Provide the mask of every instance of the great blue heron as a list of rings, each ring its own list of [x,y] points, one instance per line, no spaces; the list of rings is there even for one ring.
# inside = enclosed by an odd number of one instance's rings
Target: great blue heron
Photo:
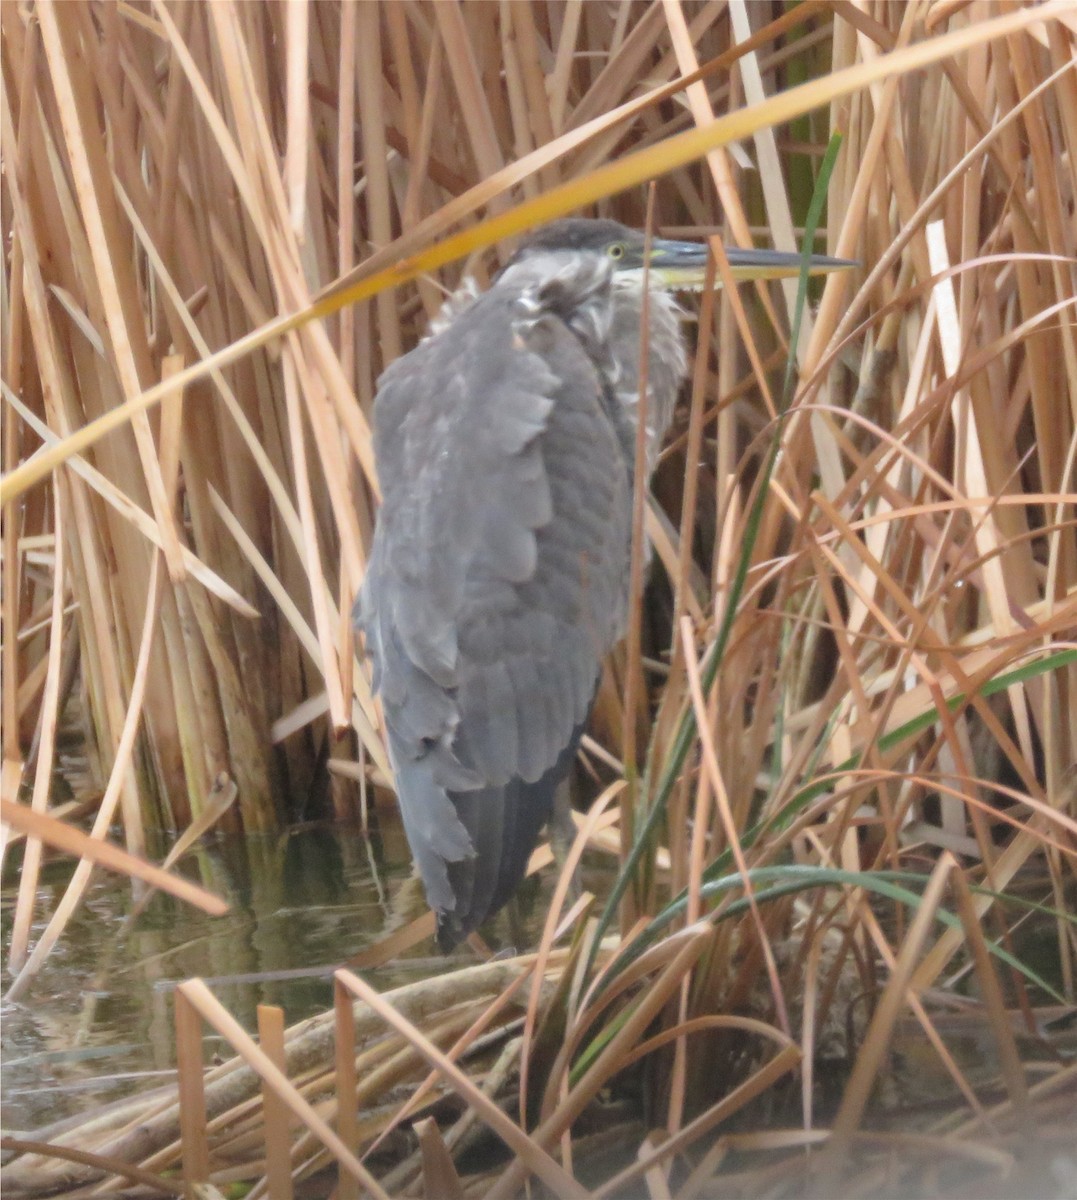
[[[437,918],[439,946],[448,951],[512,897],[553,806],[554,792],[569,773],[594,697],[604,656],[622,634],[626,624],[643,302],[644,235],[610,220],[567,219],[543,227],[520,248],[484,294],[469,282],[447,302],[428,337],[381,376],[375,408],[375,451],[383,497],[366,578],[356,606],[384,707],[390,752],[406,834]],[[707,250],[699,244],[654,238],[650,243],[646,455],[648,477],[668,427],[687,366],[680,308],[667,289],[701,285]],[[796,254],[730,252],[731,261],[753,274],[792,273],[800,264]],[[823,269],[839,262],[818,258]]]

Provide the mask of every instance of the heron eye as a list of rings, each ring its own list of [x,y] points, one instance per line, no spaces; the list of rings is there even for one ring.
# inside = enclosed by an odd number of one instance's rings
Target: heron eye
[[[625,247],[623,243],[613,243],[608,249],[608,255],[613,259],[619,259],[623,257],[625,253]]]

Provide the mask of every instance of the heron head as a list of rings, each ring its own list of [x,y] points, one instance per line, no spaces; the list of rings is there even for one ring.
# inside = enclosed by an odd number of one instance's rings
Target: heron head
[[[645,234],[610,219],[566,218],[546,224],[529,237],[513,256],[505,270],[537,255],[562,254],[594,256],[607,262],[615,275],[642,280],[649,248],[649,276],[652,286],[695,289],[702,286],[707,257],[707,246],[700,243],[653,237],[648,248]]]
[[[618,278],[642,281],[646,264],[651,286],[674,290],[700,290],[703,286],[708,253],[706,243],[653,237],[648,244],[644,233],[609,219],[566,218],[551,222],[534,232],[513,255],[505,270],[524,261],[531,256],[557,254],[592,255],[607,261]],[[803,262],[801,254],[767,249],[746,249],[727,247],[726,254],[733,278],[739,280],[781,278],[799,275]],[[812,254],[808,260],[809,274],[816,275],[857,266],[854,261]]]

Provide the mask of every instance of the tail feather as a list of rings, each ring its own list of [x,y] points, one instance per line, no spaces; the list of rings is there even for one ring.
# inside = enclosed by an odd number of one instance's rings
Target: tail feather
[[[447,864],[447,872],[455,903],[449,910],[431,902],[438,916],[438,944],[443,952],[448,952],[508,902],[526,873],[527,866],[542,831],[552,815],[555,792],[571,767],[584,729],[580,725],[552,768],[531,784],[517,778],[502,787],[450,794],[458,816],[470,835],[475,856]]]
[[[512,806],[506,802],[506,788],[496,787],[452,794],[452,799],[462,824],[468,830],[474,850],[472,857],[448,865],[448,876],[454,900],[451,910],[438,909],[438,940],[443,950],[448,950],[479,925],[493,909],[493,898],[498,876],[497,865],[502,859],[505,846],[512,841]]]
[[[545,787],[545,778],[528,785],[515,779],[503,787],[452,794],[462,822],[471,834],[475,855],[447,865],[448,879],[455,898],[451,910],[437,908],[439,948],[447,953],[498,910],[510,899],[525,874],[528,862],[552,810],[552,800],[556,782]]]

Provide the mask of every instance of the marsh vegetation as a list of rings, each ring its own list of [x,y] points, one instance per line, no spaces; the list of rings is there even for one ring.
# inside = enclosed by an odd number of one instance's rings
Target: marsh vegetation
[[[300,821],[373,829],[394,804],[381,723],[348,616],[369,550],[379,491],[368,426],[378,373],[419,339],[446,294],[468,273],[485,283],[526,228],[573,210],[644,225],[651,179],[661,232],[798,248],[832,134],[842,133],[813,248],[861,262],[798,298],[797,282],[724,288],[687,302],[697,331],[693,375],[656,475],[646,523],[656,562],[629,641],[609,662],[579,766],[580,840],[609,870],[577,903],[549,870],[541,919],[519,957],[487,960],[480,944],[433,964],[430,914],[378,904],[327,1011],[283,1032],[268,1011],[257,1048],[208,989],[181,981],[161,1065],[184,1076],[34,1134],[5,1132],[7,1195],[179,1192],[181,1175],[256,1195],[315,1194],[368,1194],[514,1197],[531,1181],[560,1196],[1073,1195],[1077,1076],[1073,1040],[1077,810],[1077,487],[1077,26],[1072,5],[810,0],[794,5],[676,0],[407,0],[304,4],[75,2],[3,5],[3,732],[7,1002],[50,1011],[49,959],[92,920],[96,860],[220,911],[212,839],[241,833],[279,847]],[[83,859],[59,887],[42,858],[59,850]],[[217,1042],[203,1088],[203,1021],[240,1054]],[[390,974],[408,954],[427,964],[404,982]],[[487,940],[517,944],[503,924]]]

